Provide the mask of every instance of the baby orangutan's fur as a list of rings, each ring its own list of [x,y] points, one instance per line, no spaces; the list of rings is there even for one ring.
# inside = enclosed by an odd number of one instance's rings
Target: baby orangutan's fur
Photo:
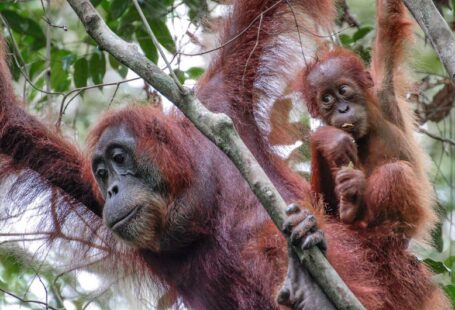
[[[411,37],[411,24],[405,17],[405,8],[400,0],[378,0],[377,5],[377,33],[371,71],[367,71],[361,59],[352,52],[340,48],[330,51],[321,52],[315,61],[308,66],[303,74],[303,84],[302,91],[312,116],[320,118],[325,124],[312,135],[312,186],[314,191],[322,195],[327,205],[327,211],[331,214],[338,214],[342,222],[366,229],[389,231],[403,235],[404,239],[428,237],[436,219],[432,204],[433,200],[432,188],[428,180],[423,161],[424,153],[414,140],[414,122],[409,104],[403,100],[407,79],[401,70],[404,43]]]
[[[342,48],[319,52],[315,60],[306,66],[297,82],[312,116],[321,119],[325,125],[312,134],[312,190],[323,198],[329,221],[342,222],[348,230],[358,231],[360,239],[367,240],[370,249],[376,248],[376,255],[383,251],[401,252],[406,254],[409,238],[427,239],[436,221],[436,216],[432,207],[433,197],[432,188],[427,177],[423,159],[424,153],[414,140],[414,122],[409,104],[403,100],[407,78],[402,72],[403,50],[404,43],[411,37],[411,23],[406,19],[404,6],[401,0],[377,0],[377,31],[371,71],[367,71],[362,60],[354,53]],[[295,257],[290,256],[287,276],[278,298],[279,302],[297,309],[302,308],[305,302],[305,293],[300,289],[306,285],[300,277],[304,272]],[[295,243],[305,249],[308,244],[308,236],[315,236],[315,226],[305,214],[295,205],[291,205],[288,211],[289,215],[283,229],[288,232]],[[389,287],[393,293],[404,294],[403,285],[388,282],[386,272],[381,271],[377,276],[383,279],[382,284]],[[426,308],[422,305],[399,306],[390,301],[378,308],[386,309]],[[327,246],[321,237],[310,241],[323,249]],[[411,268],[415,262],[400,263],[402,273],[407,268]],[[441,303],[434,307],[444,309],[449,307],[440,296]],[[331,256],[330,238],[328,238],[328,257]]]

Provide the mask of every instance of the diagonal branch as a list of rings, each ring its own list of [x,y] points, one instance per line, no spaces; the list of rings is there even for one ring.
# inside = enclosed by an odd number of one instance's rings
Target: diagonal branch
[[[452,82],[455,83],[455,37],[448,25],[434,4],[432,0],[404,0],[405,4],[430,41],[447,71]]]
[[[240,138],[234,127],[232,120],[224,114],[212,113],[197,99],[192,91],[186,88],[179,88],[171,77],[167,75],[137,50],[135,45],[124,41],[109,29],[89,0],[67,0],[77,14],[84,25],[87,32],[97,43],[101,48],[109,53],[126,66],[134,71],[153,87],[177,106],[194,124],[198,129],[221,149],[232,160],[273,220],[277,227],[282,227],[283,221],[286,216],[284,212],[286,206],[285,202],[247,147]],[[352,293],[323,255],[319,249],[315,248],[305,251],[294,248],[300,259],[304,265],[334,304],[338,309],[364,309],[358,300]]]

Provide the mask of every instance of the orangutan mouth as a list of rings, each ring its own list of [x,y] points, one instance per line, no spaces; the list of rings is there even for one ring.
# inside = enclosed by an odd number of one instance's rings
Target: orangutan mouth
[[[136,216],[136,215],[141,208],[140,206],[137,206],[130,211],[124,216],[119,219],[115,222],[111,224],[111,230],[115,231],[116,229],[120,228],[125,225]]]
[[[354,124],[350,123],[345,123],[340,127],[345,128],[353,128],[354,126]]]

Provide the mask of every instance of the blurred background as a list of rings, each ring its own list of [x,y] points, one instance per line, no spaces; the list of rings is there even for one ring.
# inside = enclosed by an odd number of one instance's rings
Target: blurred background
[[[88,35],[69,5],[64,0],[0,0],[0,25],[10,51],[8,56],[17,95],[22,99],[27,110],[54,127],[83,148],[88,128],[107,110],[131,103],[152,104],[167,110],[173,106],[136,75],[100,49]],[[17,221],[14,227],[0,227],[0,309],[167,309],[166,296],[152,302],[138,298],[134,290],[120,283],[112,276],[97,273],[96,269],[78,270],[65,269],[61,264],[65,257],[65,249],[35,256],[40,246],[39,239],[19,232],[27,222]],[[444,288],[455,304],[455,275],[452,270],[455,266],[455,227],[454,223],[455,191],[454,185],[455,169],[455,89],[423,33],[416,26],[416,40],[408,56],[411,78],[415,81],[408,95],[419,124],[418,138],[429,155],[431,178],[437,197],[437,205],[442,223],[434,232],[432,246],[415,243],[411,245],[418,258],[430,266],[435,273],[435,280]],[[224,13],[229,10],[229,1],[189,0],[140,0],[140,4],[150,25],[171,62],[175,74],[187,87],[193,87],[214,53],[201,53],[217,48],[216,36]],[[374,22],[375,6],[373,0],[340,1],[338,26],[333,37],[342,45],[357,52],[367,63],[370,59],[372,40],[374,36]],[[148,35],[132,3],[124,0],[91,0],[112,30],[128,41],[135,43],[146,56],[164,69],[165,65]],[[297,143],[300,147],[291,152],[284,152],[290,164],[304,176],[308,175],[308,151],[306,143]],[[436,4],[450,26],[455,27],[454,8],[451,0],[437,0]],[[307,131],[316,126],[304,111],[299,116],[298,126]],[[290,111],[284,109],[275,113],[284,114]]]

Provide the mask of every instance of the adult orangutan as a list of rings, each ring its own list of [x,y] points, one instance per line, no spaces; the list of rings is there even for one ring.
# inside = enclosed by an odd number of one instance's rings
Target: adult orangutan
[[[48,241],[54,241],[62,236],[74,217],[79,217],[84,225],[75,227],[81,231],[80,237],[69,239],[87,246],[106,249],[105,262],[120,266],[131,275],[138,275],[143,271],[191,309],[278,309],[275,297],[285,275],[287,258],[286,243],[240,174],[224,154],[202,136],[189,121],[177,112],[166,114],[151,107],[134,106],[107,114],[91,131],[85,159],[75,147],[20,108],[13,93],[7,68],[2,56],[0,64],[0,151],[10,159],[4,163],[3,176],[20,173],[15,185],[18,202],[52,189],[60,189],[50,204],[41,206],[45,226],[52,231]],[[300,45],[294,15],[302,28],[313,29],[312,22],[321,27],[330,25],[334,10],[331,2],[326,0],[286,1],[247,0],[235,2],[222,34],[222,42],[227,42],[246,29],[243,34],[222,48],[199,83],[197,95],[211,110],[225,112],[233,119],[240,134],[287,201],[304,201],[309,207],[311,202],[309,185],[289,170],[279,157],[273,154],[258,123],[263,115],[257,111],[260,101],[280,94],[296,69],[294,64],[286,62],[301,57],[301,49],[289,49],[290,44]],[[374,243],[342,224],[320,220],[328,240],[328,258],[361,301],[368,309],[434,307],[445,302],[442,293],[431,281],[427,270],[392,240],[380,238]],[[304,309],[330,309],[334,308],[307,272],[303,269],[304,300],[300,302]],[[313,224],[312,231],[303,240],[320,233]],[[101,235],[101,243],[88,242]],[[111,238],[113,233],[121,242]],[[122,242],[132,246],[121,247]]]

